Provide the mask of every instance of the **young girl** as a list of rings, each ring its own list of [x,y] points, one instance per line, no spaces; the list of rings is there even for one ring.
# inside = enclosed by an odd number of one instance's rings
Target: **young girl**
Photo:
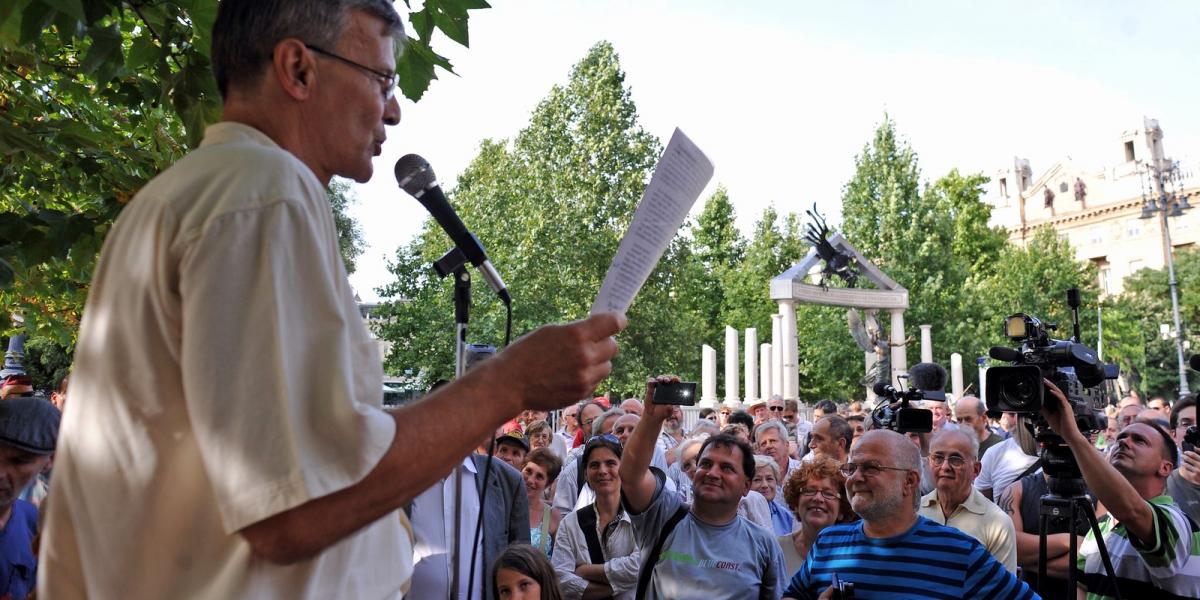
[[[526,544],[515,544],[508,547],[497,559],[494,566],[494,596],[500,600],[563,600],[557,584],[557,576],[545,555],[535,548]]]

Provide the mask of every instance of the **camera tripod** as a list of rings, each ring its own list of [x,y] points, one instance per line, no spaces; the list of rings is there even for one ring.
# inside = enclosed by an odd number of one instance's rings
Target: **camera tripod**
[[[1040,497],[1038,534],[1039,538],[1038,576],[1038,593],[1043,596],[1049,583],[1046,575],[1047,557],[1047,532],[1049,520],[1053,518],[1066,518],[1070,535],[1068,562],[1068,597],[1076,597],[1076,568],[1078,553],[1076,530],[1076,524],[1087,524],[1095,536],[1107,576],[1113,583],[1114,595],[1117,600],[1121,600],[1121,594],[1116,582],[1115,573],[1092,506],[1086,495],[1061,496],[1052,492]]]

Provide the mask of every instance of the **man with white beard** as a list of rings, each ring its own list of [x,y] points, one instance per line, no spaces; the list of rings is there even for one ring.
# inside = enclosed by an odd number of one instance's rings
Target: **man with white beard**
[[[1032,599],[1038,597],[993,557],[978,541],[956,529],[940,525],[917,514],[921,453],[903,435],[887,430],[871,430],[864,435],[840,470],[847,477],[846,486],[852,508],[861,518],[861,522],[827,527],[821,532],[803,567],[797,572],[784,594],[785,598],[807,599],[831,597],[832,576],[836,574],[841,582],[856,584],[854,598],[979,598]],[[937,577],[929,576],[936,564]],[[930,568],[913,568],[925,564]]]

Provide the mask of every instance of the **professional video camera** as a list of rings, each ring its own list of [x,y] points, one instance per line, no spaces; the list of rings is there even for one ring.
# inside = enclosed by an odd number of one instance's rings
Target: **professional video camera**
[[[925,391],[914,388],[898,390],[885,382],[877,382],[872,390],[881,399],[870,415],[873,427],[879,429],[887,429],[901,433],[924,433],[932,431],[933,425],[932,411],[908,406],[910,402],[927,400],[945,402],[947,397],[943,391]]]
[[[1070,340],[1051,339],[1048,332],[1057,329],[1056,325],[1020,312],[1004,319],[1004,332],[1006,336],[1021,343],[1020,348],[992,347],[989,353],[992,358],[1015,364],[989,368],[986,373],[986,404],[991,411],[1030,415],[1034,435],[1042,449],[1040,455],[1043,469],[1050,478],[1049,485],[1051,492],[1072,495],[1082,495],[1085,488],[1076,462],[1062,438],[1053,432],[1041,415],[1046,389],[1043,378],[1053,382],[1066,396],[1080,431],[1088,433],[1105,429],[1103,408],[1106,403],[1107,391],[1101,384],[1118,376],[1117,365],[1103,365],[1095,351],[1080,343],[1078,312],[1080,303],[1078,290],[1073,288],[1067,292],[1068,305],[1072,309],[1073,335]]]

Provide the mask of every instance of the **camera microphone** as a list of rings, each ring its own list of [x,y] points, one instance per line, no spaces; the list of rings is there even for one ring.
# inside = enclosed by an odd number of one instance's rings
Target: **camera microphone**
[[[874,383],[873,391],[876,396],[890,396],[894,394],[896,390],[889,383],[882,381]]]
[[[992,346],[989,351],[989,356],[994,359],[1007,362],[1018,362],[1022,356],[1020,351],[1013,348],[1002,346]]]

